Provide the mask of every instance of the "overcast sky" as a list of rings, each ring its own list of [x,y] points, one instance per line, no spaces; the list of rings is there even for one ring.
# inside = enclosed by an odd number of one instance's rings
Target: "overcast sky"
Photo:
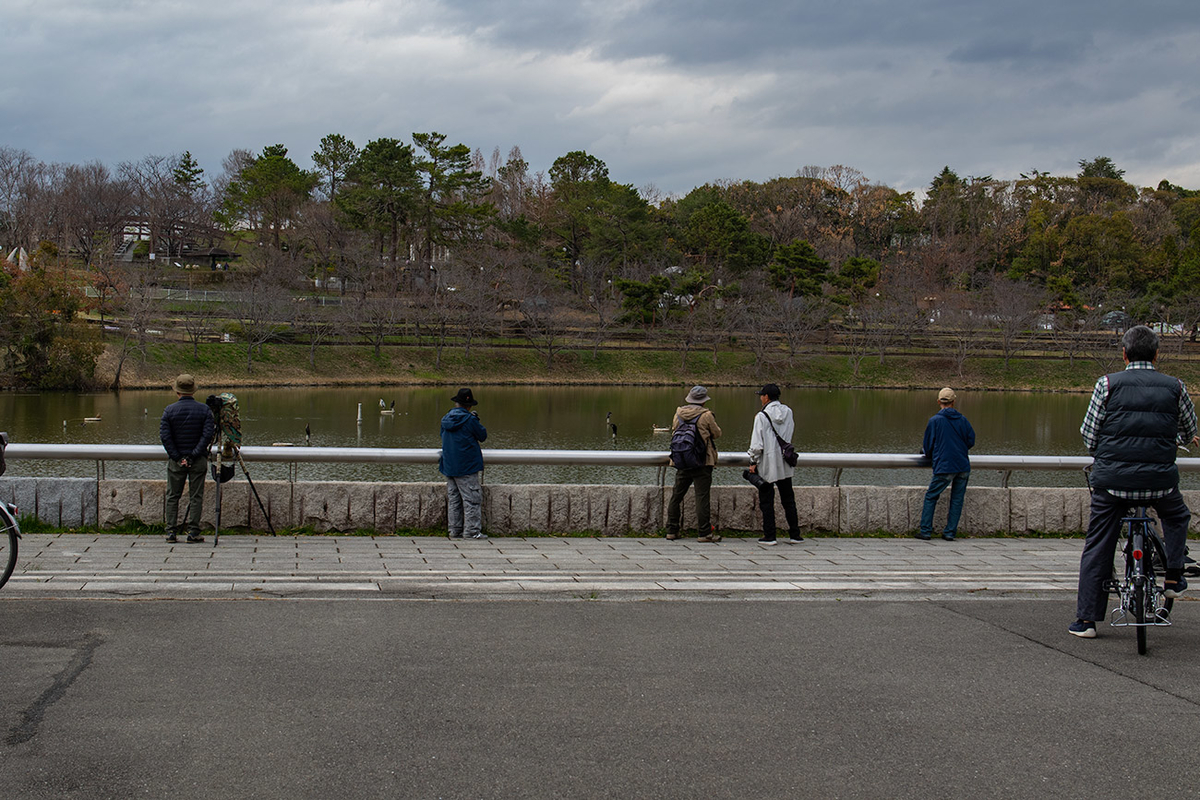
[[[960,174],[1011,179],[1032,169],[1074,175],[1080,160],[1109,155],[1140,186],[1163,180],[1200,189],[1200,7],[1195,0],[753,0],[345,0],[0,0],[4,56],[0,71],[0,145],[25,149],[44,161],[116,163],[190,150],[212,178],[230,150],[282,143],[305,168],[323,135],[340,132],[362,147],[371,139],[437,131],[488,156],[518,146],[534,171],[546,171],[558,156],[581,149],[605,161],[615,181],[681,195],[702,183],[725,179],[761,181],[793,174],[806,165],[855,167],[871,180],[903,190],[924,188],[945,164]]]

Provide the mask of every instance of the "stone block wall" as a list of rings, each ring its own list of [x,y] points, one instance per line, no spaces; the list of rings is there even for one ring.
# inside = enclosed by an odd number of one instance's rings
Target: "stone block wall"
[[[664,528],[671,487],[532,484],[528,485],[484,485],[484,530],[495,535],[515,535],[524,532],[590,532],[609,535],[656,533]],[[320,532],[423,530],[446,528],[446,497],[443,483],[305,482],[263,481],[253,484],[275,528],[308,527]],[[71,527],[95,524],[108,528],[132,520],[154,525],[163,522],[164,480],[97,480],[86,478],[0,478],[0,498],[54,526]],[[803,530],[839,533],[909,533],[917,529],[926,487],[839,486],[795,488],[799,520]],[[1085,530],[1090,506],[1086,488],[970,487],[959,531],[965,535],[1038,532],[1071,533]],[[755,531],[760,528],[757,492],[749,486],[713,486],[712,518],[719,530]],[[221,527],[267,530],[267,516],[243,479],[222,484]],[[202,525],[211,529],[215,523],[215,483],[207,483]],[[695,529],[693,493],[684,502],[684,528]],[[935,532],[944,525],[949,495],[942,495],[935,518]],[[1200,491],[1184,492],[1189,508],[1200,508]],[[776,498],[776,519],[783,530],[785,517]],[[1192,530],[1200,530],[1200,510],[1192,519]]]

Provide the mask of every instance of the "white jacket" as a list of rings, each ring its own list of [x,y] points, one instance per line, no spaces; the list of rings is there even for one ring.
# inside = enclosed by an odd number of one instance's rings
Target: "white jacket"
[[[762,409],[767,414],[756,413],[748,455],[757,466],[757,472],[765,481],[772,482],[793,477],[795,469],[784,462],[781,451],[766,417],[769,416],[775,431],[785,442],[791,442],[794,431],[794,422],[792,409],[778,401],[771,401]]]

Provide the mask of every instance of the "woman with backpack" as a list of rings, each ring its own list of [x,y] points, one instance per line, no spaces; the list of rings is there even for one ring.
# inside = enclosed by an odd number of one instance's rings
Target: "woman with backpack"
[[[667,530],[666,539],[673,540],[680,538],[683,499],[689,489],[694,483],[698,534],[698,541],[716,543],[723,538],[714,532],[711,525],[710,501],[713,469],[718,461],[715,440],[721,436],[721,428],[717,425],[713,412],[705,407],[710,398],[704,386],[694,386],[685,398],[685,405],[677,407],[672,424],[671,459],[677,470],[672,494],[668,507]]]

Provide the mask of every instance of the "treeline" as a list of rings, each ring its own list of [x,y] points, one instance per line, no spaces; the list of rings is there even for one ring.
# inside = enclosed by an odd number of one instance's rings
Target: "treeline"
[[[1163,182],[1153,189],[1134,187],[1107,156],[1083,161],[1074,177],[1033,172],[1013,180],[960,176],[948,167],[933,177],[922,199],[873,182],[851,167],[806,167],[788,178],[704,185],[681,197],[662,197],[612,180],[602,159],[578,150],[560,157],[544,172],[535,172],[517,150],[487,157],[437,133],[415,133],[408,142],[384,137],[359,146],[342,135],[328,135],[312,155],[315,171],[301,170],[283,145],[231,153],[211,179],[188,152],[109,166],[45,164],[26,151],[0,146],[0,244],[29,254],[28,270],[10,263],[0,281],[0,302],[10,323],[0,336],[4,375],[13,384],[62,387],[88,385],[98,353],[107,345],[123,361],[144,350],[152,331],[172,330],[199,345],[216,334],[231,333],[247,347],[246,369],[253,370],[254,349],[281,335],[316,346],[349,335],[381,345],[413,333],[436,348],[472,344],[514,329],[544,356],[548,369],[564,347],[598,346],[620,331],[681,352],[735,346],[749,348],[763,365],[796,359],[835,340],[855,365],[929,329],[960,343],[949,350],[960,370],[983,336],[1008,359],[1038,333],[1068,355],[1089,338],[1079,332],[1114,326],[1114,310],[1173,331],[1193,332],[1200,316],[1200,193]],[[165,289],[220,287],[224,303],[172,299]],[[103,324],[83,326],[82,312]],[[332,293],[340,304],[319,302]]]

